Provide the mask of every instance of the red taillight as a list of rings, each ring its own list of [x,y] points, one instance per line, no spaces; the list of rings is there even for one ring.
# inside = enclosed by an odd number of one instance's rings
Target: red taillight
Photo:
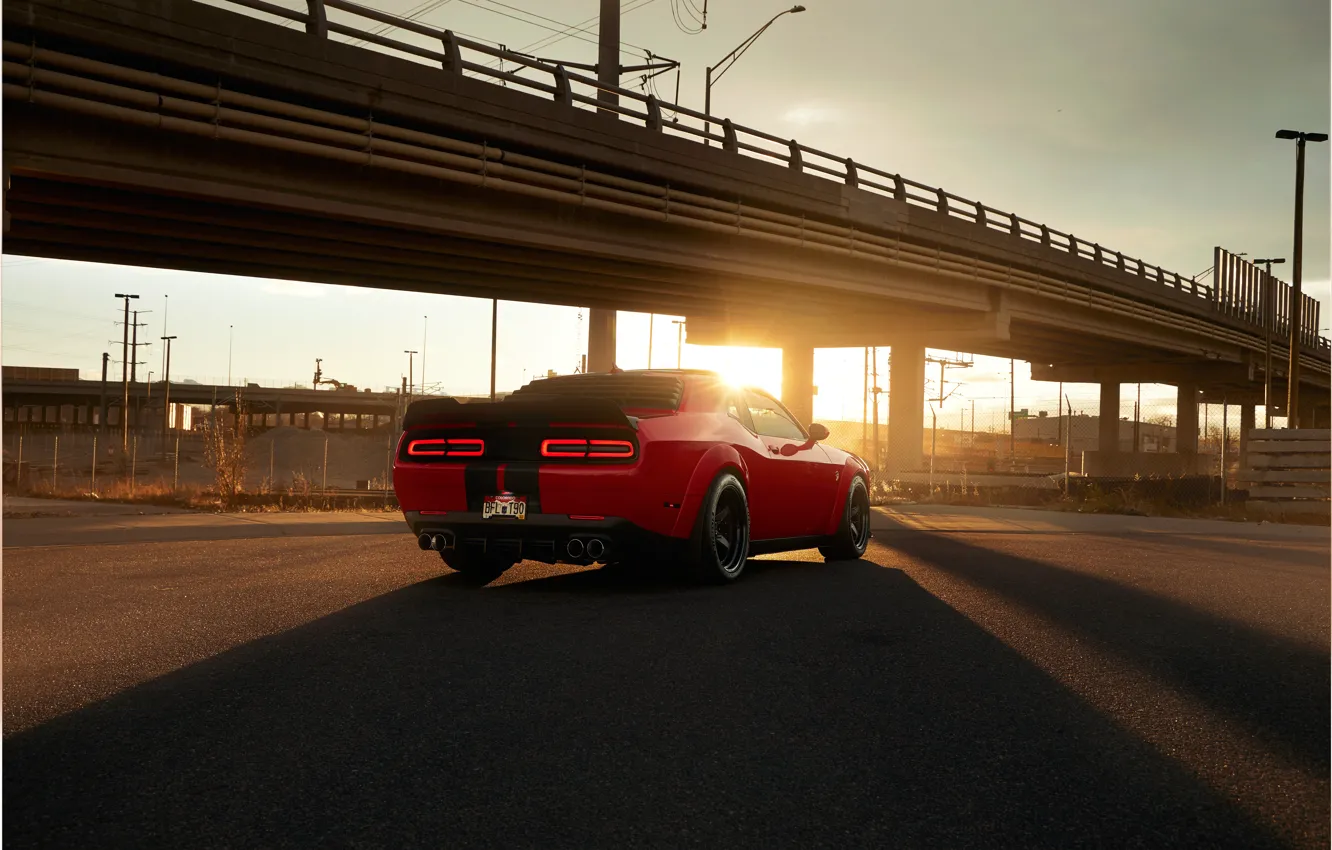
[[[430,439],[411,440],[407,447],[407,454],[412,457],[481,457],[484,453],[484,440],[472,438],[460,439],[446,439],[436,438]]]
[[[609,458],[631,458],[635,452],[632,442],[620,440],[549,439],[542,440],[541,451],[542,457],[559,458],[584,458],[588,457]]]
[[[586,457],[588,440],[568,439],[547,439],[542,441],[541,448],[542,457]]]
[[[447,439],[424,439],[410,441],[407,448],[407,454],[414,457],[433,456],[445,456],[447,452]]]
[[[484,453],[484,441],[480,439],[449,439],[448,444],[448,456],[455,457],[481,457]]]

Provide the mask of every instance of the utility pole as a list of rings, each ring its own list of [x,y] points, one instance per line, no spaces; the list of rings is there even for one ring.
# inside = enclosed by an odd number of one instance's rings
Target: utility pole
[[[164,295],[164,310],[162,334],[167,334],[167,322],[169,307],[169,295]],[[161,373],[165,374],[165,349],[163,352],[163,362]]]
[[[874,453],[873,468],[877,474],[880,467],[881,455],[879,441],[879,408],[878,399],[881,391],[877,379],[877,347],[871,347],[871,367],[872,371],[871,390],[873,409],[873,449]]]
[[[862,377],[863,388],[862,397],[862,434],[861,451],[864,452],[868,441],[869,406],[870,356],[870,347],[864,347],[864,367]]]
[[[102,359],[101,390],[99,424],[99,432],[104,441],[107,434],[107,415],[108,411],[107,392],[109,353],[103,352]]]
[[[497,357],[497,307],[498,303],[497,299],[492,299],[491,351],[490,362],[490,399],[492,402],[496,400],[496,379]]]
[[[128,432],[129,384],[129,330],[130,316],[129,301],[140,297],[136,294],[123,294],[117,293],[114,297],[124,299],[124,309],[122,349],[122,367],[123,399],[120,417],[122,421],[122,452],[128,452],[129,445]]]
[[[232,345],[234,337],[234,325],[229,325],[228,367],[227,386],[230,387],[232,380]]]
[[[137,365],[146,365],[146,361],[137,361],[137,349],[141,344],[137,342],[137,331],[140,326],[146,327],[146,323],[138,323],[139,313],[147,313],[152,311],[136,311],[133,314],[131,345],[130,380],[131,384],[137,383]],[[144,430],[139,399],[137,395],[134,401],[135,421],[135,426],[137,434],[144,435]],[[148,345],[151,343],[144,343],[141,345]]]
[[[613,90],[619,88],[621,69],[619,60],[621,21],[620,0],[601,0],[598,45],[597,79],[600,84],[597,96],[599,102],[612,106],[618,106],[618,93]],[[592,371],[609,371],[613,366],[616,354],[616,310],[593,307],[589,309],[588,367]],[[603,109],[602,112],[612,117],[618,117],[613,110]]]
[[[139,323],[138,318],[141,313],[148,313],[152,311],[148,310],[135,310],[133,314],[131,345],[130,378],[130,383],[137,383],[137,367],[141,362],[137,361],[137,346],[142,345],[146,346],[151,344],[147,342],[141,344],[137,342],[137,329],[140,327],[146,327],[146,323]]]
[[[413,359],[415,354],[420,352],[413,350],[404,350],[404,353],[409,353],[409,372],[407,377],[408,387],[407,393],[409,400],[414,390],[414,370]]]
[[[1302,292],[1302,241],[1305,147],[1307,141],[1324,142],[1329,139],[1328,134],[1286,130],[1282,129],[1274,135],[1279,139],[1295,139],[1297,143],[1294,224],[1294,240],[1292,262],[1292,284],[1290,310],[1289,361],[1287,372],[1288,389],[1287,428],[1299,428],[1299,360],[1302,332],[1301,302]]]
[[[1137,395],[1135,403],[1133,436],[1134,442],[1134,447],[1133,452],[1138,454],[1141,450],[1140,430],[1141,416],[1141,383],[1137,383]]]
[[[170,364],[171,341],[177,338],[176,336],[165,336],[161,339],[165,341],[164,362],[165,371],[164,376],[164,417],[163,440],[163,454],[164,460],[167,453],[167,436],[172,427],[171,423],[170,390],[169,374]]]
[[[1010,357],[1010,421],[1009,425],[1010,437],[1010,462],[1015,461],[1015,360]]]
[[[653,332],[655,321],[655,313],[650,314],[648,341],[648,350],[647,367],[650,371],[652,367]]]

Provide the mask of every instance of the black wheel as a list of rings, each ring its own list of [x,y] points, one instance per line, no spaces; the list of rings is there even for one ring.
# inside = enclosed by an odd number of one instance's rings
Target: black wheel
[[[870,523],[871,515],[868,492],[863,478],[857,476],[852,479],[842,521],[835,536],[829,544],[819,548],[820,553],[828,560],[854,560],[862,557],[867,548],[870,537]]]
[[[449,567],[470,579],[483,584],[494,580],[515,563],[511,560],[494,558],[483,555],[460,552],[456,550],[446,550],[439,553],[441,557]]]
[[[689,544],[686,560],[695,576],[710,583],[724,584],[736,580],[742,574],[748,554],[750,522],[746,494],[740,482],[733,474],[723,473],[714,480],[700,510]]]

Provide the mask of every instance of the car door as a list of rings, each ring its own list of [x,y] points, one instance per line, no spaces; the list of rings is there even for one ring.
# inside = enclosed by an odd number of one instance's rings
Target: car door
[[[808,438],[804,430],[781,404],[765,392],[751,389],[745,391],[745,398],[754,431],[765,448],[756,462],[751,487],[751,514],[760,513],[757,532],[755,520],[751,516],[751,534],[756,539],[790,538],[815,534],[827,512],[820,516],[818,506],[820,498],[814,485],[819,461],[827,461],[817,445],[787,456],[781,453],[784,446],[802,447]]]

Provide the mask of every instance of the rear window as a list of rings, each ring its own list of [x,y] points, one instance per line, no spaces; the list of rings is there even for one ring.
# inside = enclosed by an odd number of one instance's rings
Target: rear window
[[[678,410],[683,396],[683,379],[674,375],[618,373],[611,374],[571,375],[533,380],[506,397],[515,401],[528,400],[543,396],[598,398],[612,400],[622,408],[638,408]]]

